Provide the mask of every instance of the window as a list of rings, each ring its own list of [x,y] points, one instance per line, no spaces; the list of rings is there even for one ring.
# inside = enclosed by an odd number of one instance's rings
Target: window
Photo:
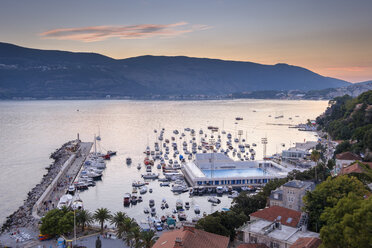
[[[280,248],[279,244],[274,242],[270,242],[270,248]]]
[[[250,242],[253,243],[257,243],[257,237],[251,236],[250,238]]]

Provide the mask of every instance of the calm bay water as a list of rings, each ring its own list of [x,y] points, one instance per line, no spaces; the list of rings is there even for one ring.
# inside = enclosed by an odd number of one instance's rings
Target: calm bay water
[[[235,135],[240,130],[244,131],[243,137],[251,143],[257,143],[256,151],[258,159],[262,158],[262,147],[260,143],[262,137],[268,137],[267,154],[279,152],[295,142],[302,142],[306,140],[316,140],[315,134],[308,132],[301,132],[295,129],[271,124],[296,124],[306,122],[307,119],[313,119],[327,108],[327,101],[246,100],[229,100],[227,101],[8,101],[0,102],[0,222],[20,206],[28,191],[37,184],[45,173],[45,169],[51,162],[49,155],[67,141],[75,139],[78,132],[82,141],[93,141],[94,134],[100,134],[101,138],[100,146],[101,150],[115,150],[119,153],[109,161],[102,180],[96,186],[80,194],[86,208],[92,211],[99,207],[106,207],[113,211],[124,211],[138,220],[144,219],[143,208],[148,205],[148,199],[155,199],[159,214],[161,198],[166,198],[171,208],[175,206],[176,200],[180,198],[184,201],[190,201],[191,205],[199,205],[202,211],[210,212],[230,206],[230,199],[222,197],[222,203],[214,207],[203,197],[189,198],[189,194],[173,195],[168,187],[161,188],[157,181],[150,183],[149,187],[154,189],[153,193],[143,195],[144,202],[134,207],[124,208],[122,204],[122,197],[125,192],[131,192],[131,182],[141,177],[136,168],[138,162],[143,162],[143,152],[147,144],[152,145],[155,140],[154,129],[166,128],[165,136],[170,137],[171,131],[175,129],[182,130],[187,127],[206,130],[209,125],[218,126]],[[127,166],[124,161],[129,155],[133,160],[132,166]],[[245,118],[236,125],[234,118],[238,116]],[[280,119],[274,119],[279,115],[285,115]],[[193,216],[191,209],[187,216]],[[171,211],[166,209],[164,213]]]

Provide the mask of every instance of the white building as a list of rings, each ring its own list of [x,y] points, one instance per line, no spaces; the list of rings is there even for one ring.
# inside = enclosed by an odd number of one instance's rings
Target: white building
[[[289,170],[286,168],[272,161],[234,161],[224,154],[218,153],[203,153],[201,154],[196,154],[196,158],[195,160],[184,165],[183,171],[187,180],[192,186],[203,185],[217,186],[224,185],[238,186],[251,185],[262,185],[275,178],[285,178]]]

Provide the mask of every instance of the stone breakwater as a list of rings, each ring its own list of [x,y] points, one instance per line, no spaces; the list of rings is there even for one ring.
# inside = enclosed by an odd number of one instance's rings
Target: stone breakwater
[[[70,141],[62,145],[62,147],[58,149],[53,153],[51,154],[50,158],[54,160],[54,161],[50,166],[46,168],[47,172],[43,177],[40,183],[35,186],[27,195],[27,198],[22,206],[12,214],[8,216],[1,229],[1,232],[17,227],[27,227],[32,228],[36,227],[39,221],[32,216],[32,211],[35,204],[59,172],[64,163],[68,160],[70,156],[78,150],[80,146],[80,141],[73,140],[75,141]]]

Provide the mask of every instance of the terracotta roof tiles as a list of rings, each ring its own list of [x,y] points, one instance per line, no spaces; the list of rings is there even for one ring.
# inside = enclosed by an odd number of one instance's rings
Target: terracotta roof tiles
[[[305,237],[297,239],[295,243],[290,246],[290,248],[318,248],[320,246],[321,242],[322,241],[318,238],[312,237]]]
[[[251,214],[249,215],[251,216],[269,221],[275,221],[279,217],[281,224],[293,227],[297,227],[301,217],[301,212],[286,208],[278,206],[272,206],[258,211]]]

